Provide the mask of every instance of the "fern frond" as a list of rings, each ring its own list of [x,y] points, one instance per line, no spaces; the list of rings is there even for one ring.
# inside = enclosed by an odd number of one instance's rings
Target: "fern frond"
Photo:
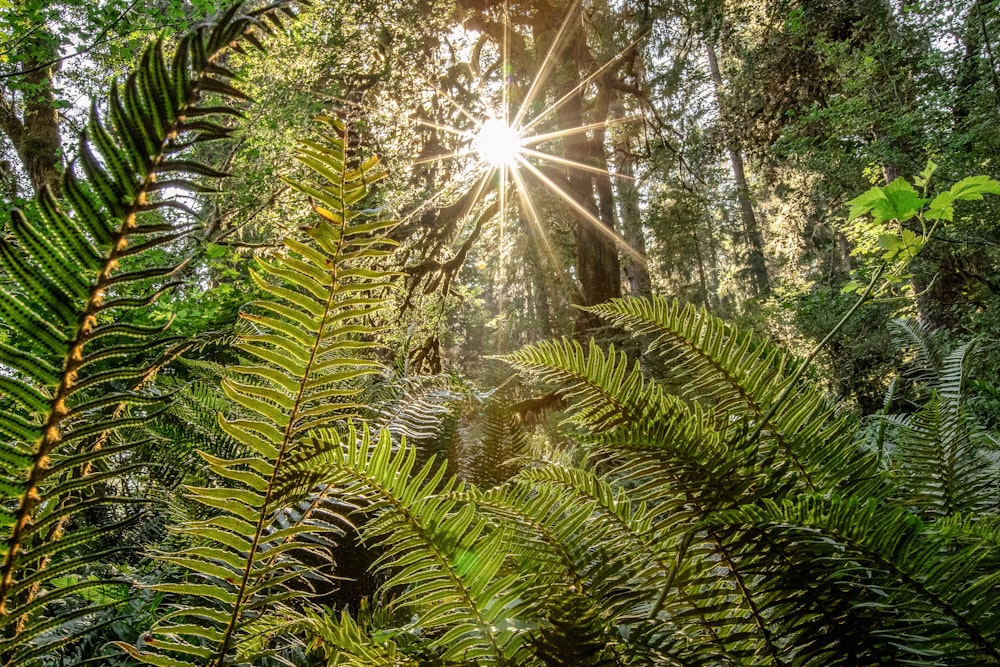
[[[912,380],[918,383],[933,385],[942,368],[943,362],[939,345],[935,343],[932,330],[914,319],[895,319],[890,322],[890,329],[893,334],[894,342],[898,348],[911,351],[914,356],[914,361],[910,364],[906,374]]]
[[[820,391],[804,384],[793,388],[791,395],[779,402],[800,362],[777,346],[762,342],[702,310],[657,297],[651,299],[616,299],[587,309],[637,336],[650,336],[649,350],[666,357],[684,382],[683,393],[686,399],[710,405],[715,416],[718,430],[734,443],[742,442],[755,448],[750,455],[809,490],[855,484],[868,478],[869,457],[854,452],[849,445],[856,424],[847,417],[838,416]],[[757,442],[746,443],[750,430],[760,434]]]
[[[77,528],[76,513],[89,497],[108,496],[101,489],[114,487],[113,474],[92,472],[116,468],[113,460],[102,454],[111,437],[129,427],[148,422],[165,399],[142,395],[142,389],[163,360],[158,357],[166,344],[162,329],[129,324],[162,288],[177,262],[144,269],[138,264],[153,251],[162,253],[188,230],[179,216],[165,214],[172,205],[158,185],[169,173],[174,188],[197,189],[192,176],[220,174],[184,156],[188,147],[229,133],[205,98],[240,98],[229,82],[232,76],[218,61],[231,45],[259,30],[274,12],[288,9],[277,5],[247,14],[234,7],[215,24],[201,26],[181,39],[171,60],[159,42],[145,51],[138,68],[119,89],[113,87],[106,119],[93,111],[80,142],[78,158],[63,177],[61,202],[46,189],[39,193],[29,217],[15,210],[11,218],[11,238],[0,239],[0,262],[11,280],[0,292],[0,314],[12,341],[0,346],[0,361],[5,365],[0,389],[17,403],[0,412],[3,507],[3,562],[0,566],[0,652],[4,665],[45,650],[36,643],[44,636],[63,637],[58,624],[88,617],[86,607],[42,621],[33,617],[43,599],[54,612],[57,600],[76,595],[72,587],[57,588],[42,574],[30,588],[20,585],[26,575],[75,558],[99,533]],[[23,631],[29,618],[34,632]]]
[[[292,187],[310,196],[318,221],[306,229],[310,242],[285,239],[285,253],[270,261],[260,261],[253,277],[266,297],[240,315],[252,328],[235,346],[247,356],[246,363],[229,368],[221,383],[224,394],[240,412],[232,417],[219,416],[219,427],[245,450],[242,456],[231,459],[200,453],[216,484],[188,488],[188,499],[212,511],[207,519],[177,529],[196,546],[161,558],[189,570],[191,581],[157,585],[157,590],[202,599],[204,606],[179,609],[156,629],[161,656],[136,655],[151,663],[165,656],[196,655],[209,664],[221,667],[236,644],[251,645],[236,639],[268,610],[306,594],[317,567],[306,565],[300,556],[310,553],[313,564],[326,561],[324,532],[336,534],[340,529],[329,520],[321,519],[327,491],[279,484],[291,455],[298,450],[309,451],[313,432],[342,425],[359,411],[360,379],[381,372],[380,364],[364,356],[380,327],[373,325],[386,303],[379,292],[392,286],[396,275],[377,266],[391,244],[384,235],[394,222],[365,219],[354,207],[384,174],[374,158],[353,169],[345,152],[347,128],[338,120],[326,118],[321,136],[301,147],[298,158],[328,182],[320,187],[290,180]],[[213,623],[192,624],[190,617],[214,618]]]
[[[605,354],[592,340],[586,352],[578,342],[568,339],[558,341],[543,341],[524,348],[501,358],[520,370],[531,372],[543,380],[563,385],[566,399],[573,401],[577,408],[568,419],[597,431],[610,430],[622,425],[666,418],[679,408],[655,383],[646,383],[637,362],[633,364],[623,352],[616,352],[613,347]]]
[[[754,505],[718,514],[714,519],[750,536],[757,550],[747,552],[746,568],[761,578],[757,585],[762,589],[786,590],[790,582],[801,592],[794,598],[786,597],[782,631],[791,658],[799,664],[874,664],[887,658],[902,661],[917,660],[931,664],[997,664],[1000,660],[997,644],[1000,620],[995,612],[995,591],[1000,579],[992,552],[967,534],[959,541],[926,525],[908,509],[855,497],[811,495],[777,501],[766,499]],[[773,568],[774,552],[780,552],[787,568]],[[810,607],[821,615],[804,613]]]
[[[972,342],[958,347],[945,357],[930,382],[931,395],[928,401],[913,414],[896,417],[899,426],[892,464],[900,484],[900,500],[930,517],[940,517],[973,511],[987,511],[996,506],[998,495],[996,481],[1000,467],[988,444],[989,435],[977,425],[966,404],[965,395],[966,358],[976,345]]]
[[[399,591],[394,602],[415,616],[407,630],[427,635],[429,648],[440,654],[441,660],[480,664],[516,664],[525,640],[517,625],[516,604],[524,598],[527,583],[506,569],[508,531],[491,523],[460,497],[463,486],[453,478],[445,480],[445,467],[431,460],[417,471],[414,447],[395,447],[385,430],[377,443],[371,443],[367,432],[350,431],[344,441],[334,432],[322,435],[322,452],[295,460],[290,467],[291,479],[308,488],[322,480],[338,488],[344,497],[364,499],[365,511],[371,518],[363,527],[363,536],[384,548],[376,566],[390,574],[384,590]]]
[[[322,614],[307,609],[300,617],[279,627],[281,632],[302,632],[312,638],[311,644],[314,652],[324,656],[331,667],[418,667],[419,663],[406,656],[392,639],[375,640],[359,624],[352,616],[345,611],[338,615],[327,610]]]

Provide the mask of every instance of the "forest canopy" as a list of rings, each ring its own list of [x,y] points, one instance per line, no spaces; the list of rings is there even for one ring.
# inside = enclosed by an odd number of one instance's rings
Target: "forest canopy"
[[[0,0],[0,410],[0,666],[451,665],[1000,665],[1000,71],[994,57],[1000,5],[992,0],[691,2],[581,0],[253,1]]]

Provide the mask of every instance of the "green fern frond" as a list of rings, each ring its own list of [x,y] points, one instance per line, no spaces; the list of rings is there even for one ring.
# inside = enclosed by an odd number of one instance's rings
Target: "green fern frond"
[[[655,384],[645,382],[638,363],[631,363],[626,354],[610,348],[606,355],[592,340],[586,352],[578,342],[568,339],[557,341],[543,341],[524,348],[501,358],[520,370],[531,372],[544,381],[563,385],[566,399],[574,402],[577,409],[569,416],[570,420],[597,431],[610,430],[622,425],[666,418],[678,409],[678,405]]]
[[[608,627],[608,621],[601,616],[600,609],[590,600],[570,590],[554,596],[548,606],[548,613],[539,628],[533,631],[530,642],[536,657],[547,667],[615,667],[622,664],[615,652],[617,630]]]
[[[405,438],[415,444],[439,439],[449,420],[465,397],[453,377],[442,375],[399,376],[387,375],[365,395],[364,402],[371,406],[376,413],[370,421],[376,430],[387,429],[397,438]]]
[[[203,98],[242,98],[229,82],[233,74],[219,64],[224,53],[244,38],[253,41],[276,11],[291,11],[287,5],[275,5],[246,14],[234,7],[215,24],[201,26],[181,39],[171,59],[159,43],[146,50],[137,69],[120,88],[113,88],[105,119],[93,111],[80,142],[79,157],[62,178],[62,201],[46,189],[39,193],[29,218],[15,210],[11,217],[11,238],[0,239],[0,263],[11,280],[0,292],[0,315],[11,341],[0,346],[0,362],[5,366],[0,389],[16,403],[0,413],[0,448],[4,558],[0,570],[0,658],[4,664],[16,663],[45,650],[37,643],[42,636],[60,637],[60,623],[87,618],[86,607],[45,619],[61,599],[79,594],[72,587],[56,588],[43,572],[72,560],[99,535],[94,530],[77,528],[76,514],[92,498],[115,496],[114,460],[103,454],[122,450],[108,442],[127,428],[149,422],[165,399],[141,392],[162,361],[160,354],[168,341],[160,329],[129,324],[164,287],[177,262],[149,268],[138,264],[151,251],[165,250],[188,230],[179,216],[165,214],[173,205],[163,188],[196,190],[192,176],[221,174],[184,156],[189,146],[228,135],[231,130],[220,122],[219,106],[206,106]],[[126,519],[139,516],[134,510],[125,510]],[[22,585],[30,573],[33,585]],[[123,467],[122,477],[135,471]]]
[[[392,639],[377,641],[346,611],[338,615],[326,609],[323,613],[306,610],[300,617],[290,622],[286,622],[278,628],[283,632],[302,632],[310,637],[312,652],[323,656],[330,667],[417,667],[420,663],[406,656]]]
[[[944,357],[939,368],[929,381],[930,398],[921,408],[912,414],[895,418],[899,425],[892,462],[893,470],[899,481],[901,501],[930,517],[940,517],[973,511],[988,511],[996,506],[999,495],[995,484],[1000,467],[989,446],[989,434],[976,424],[965,402],[966,361],[975,346],[975,341],[960,346]]]
[[[322,482],[336,487],[344,497],[363,499],[368,520],[363,527],[364,538],[378,543],[383,551],[375,566],[390,575],[384,590],[397,592],[394,603],[413,613],[413,620],[404,631],[427,636],[427,647],[439,654],[442,661],[482,664],[515,664],[524,647],[524,636],[517,624],[516,603],[524,597],[527,583],[506,568],[508,531],[491,523],[461,498],[463,486],[453,478],[445,479],[445,467],[431,460],[417,471],[415,448],[395,446],[385,430],[377,443],[370,442],[367,432],[350,431],[343,440],[333,431],[318,438],[323,451],[298,458],[289,466],[290,481],[308,488]]]
[[[838,416],[819,390],[803,384],[792,388],[791,394],[783,397],[800,362],[777,346],[762,342],[702,310],[657,297],[651,299],[616,299],[587,309],[637,336],[650,337],[649,351],[665,356],[684,383],[682,394],[685,399],[709,405],[716,419],[717,429],[734,443],[743,443],[756,449],[749,455],[775,470],[775,476],[785,475],[808,490],[855,484],[868,478],[869,457],[853,452],[850,443],[856,425],[847,417]],[[751,433],[759,434],[757,441],[747,442]]]
[[[339,120],[323,118],[323,133],[301,147],[297,158],[326,180],[324,186],[288,181],[296,189],[310,196],[318,221],[305,230],[311,242],[285,239],[286,252],[270,262],[261,260],[253,277],[266,297],[240,315],[253,329],[236,344],[248,361],[229,368],[221,383],[223,392],[240,414],[219,418],[220,429],[244,448],[244,455],[231,459],[200,453],[217,483],[187,489],[191,501],[211,510],[209,518],[178,528],[195,546],[160,558],[189,570],[190,581],[157,585],[157,591],[203,599],[205,606],[182,609],[165,619],[157,629],[159,655],[130,653],[151,664],[181,655],[193,655],[211,665],[222,666],[244,632],[266,611],[307,593],[309,577],[318,574],[295,554],[313,553],[315,563],[328,558],[316,533],[339,531],[331,522],[318,520],[325,496],[311,487],[296,488],[280,484],[290,456],[300,450],[309,452],[314,432],[344,424],[362,408],[356,401],[364,377],[381,372],[380,364],[362,355],[373,346],[379,326],[372,324],[387,305],[379,292],[392,286],[396,275],[377,266],[392,244],[384,236],[394,222],[366,219],[354,207],[384,174],[372,158],[353,169],[345,152],[347,129]],[[190,618],[211,618],[211,623],[192,623]]]
[[[913,319],[895,319],[890,322],[890,329],[893,334],[894,342],[899,349],[910,351],[914,356],[912,363],[908,364],[907,375],[910,379],[916,382],[929,385],[933,384],[941,370],[943,363],[940,347],[934,340],[934,332],[926,326]]]
[[[754,505],[718,514],[714,519],[751,538],[755,550],[746,550],[745,568],[761,578],[756,585],[762,590],[785,590],[791,582],[800,591],[796,596],[783,598],[793,608],[786,610],[782,631],[790,659],[800,664],[872,664],[889,659],[902,661],[919,660],[926,664],[999,664],[1000,617],[995,614],[995,591],[1000,579],[992,552],[966,532],[960,541],[927,525],[906,508],[888,506],[876,500],[853,497],[811,495],[779,501],[765,499]],[[776,570],[772,562],[779,552],[787,567]]]

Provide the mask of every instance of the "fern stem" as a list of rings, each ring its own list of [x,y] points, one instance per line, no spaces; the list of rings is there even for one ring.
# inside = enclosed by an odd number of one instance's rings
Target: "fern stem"
[[[152,380],[161,368],[175,359],[191,347],[190,342],[173,348],[170,352],[161,355],[160,359],[151,366],[139,382],[133,386],[132,391],[138,391]],[[43,544],[48,544],[60,540],[70,520],[70,514],[63,514],[46,536]],[[100,451],[107,442],[111,434],[111,428],[100,433],[90,451]],[[35,598],[42,587],[42,579],[32,584],[27,593],[25,603],[29,605]],[[77,478],[85,478],[89,476],[93,468],[93,461],[87,461],[79,471]],[[121,402],[112,414],[112,422],[116,421],[123,416],[127,407],[127,403]],[[30,617],[26,614],[18,619],[16,626],[16,633],[22,633]],[[49,554],[38,563],[37,571],[46,570],[53,556]],[[64,496],[60,502],[60,508],[64,507],[69,500],[69,496]]]
[[[103,302],[105,285],[118,265],[118,259],[127,247],[126,231],[135,226],[136,214],[146,202],[145,195],[149,188],[155,181],[156,162],[133,200],[130,210],[126,213],[80,315],[76,336],[69,347],[59,385],[55,391],[41,437],[36,446],[32,466],[25,484],[25,491],[20,500],[3,565],[0,569],[0,617],[7,614],[6,604],[18,556],[21,550],[24,532],[31,523],[35,508],[41,501],[40,487],[49,470],[52,454],[61,441],[60,427],[68,411],[67,403],[73,393],[78,371],[84,357],[84,348],[97,321],[97,315]],[[162,148],[166,147],[167,140],[163,141]]]
[[[306,399],[307,384],[324,338],[326,322],[336,304],[339,262],[346,242],[346,235],[341,234],[338,240],[336,252],[330,262],[331,287],[325,303],[322,317],[320,321],[289,417],[261,506],[242,577],[233,606],[232,612],[213,664],[217,667],[223,667],[228,651],[238,624],[251,575],[254,569],[253,565],[260,544],[268,514],[268,506],[274,494],[284,460],[290,446],[299,412]],[[344,202],[344,183],[342,177],[337,184],[339,188],[339,201]],[[342,222],[346,222],[348,218],[346,207],[343,203],[340,212]],[[343,140],[346,147],[348,137],[345,129]]]
[[[749,442],[755,441],[761,434],[766,425],[773,417],[796,388],[800,379],[819,353],[846,324],[856,312],[870,297],[888,264],[884,261],[876,270],[871,280],[860,297],[824,338],[810,352],[793,374],[786,386],[772,404],[747,440]]]

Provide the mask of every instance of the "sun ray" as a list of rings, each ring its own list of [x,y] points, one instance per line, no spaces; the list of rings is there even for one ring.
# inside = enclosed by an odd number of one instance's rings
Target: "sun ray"
[[[588,222],[604,235],[618,245],[621,250],[632,257],[643,266],[648,265],[645,256],[630,245],[624,239],[607,227],[595,216],[535,166],[522,157],[518,157],[517,161],[533,174],[552,191],[565,201]]]
[[[520,128],[523,133],[527,133],[547,116],[560,107],[586,86],[612,66],[620,62],[621,58],[630,50],[635,47],[638,43],[646,35],[642,34],[623,49],[606,63],[580,82],[580,83],[551,105],[545,109],[537,116],[524,126]]]
[[[635,180],[633,176],[628,176],[610,172],[605,169],[542,152],[523,147],[519,150],[521,154],[528,155],[550,162],[562,165],[608,177],[619,178],[625,180]]]
[[[509,115],[509,82],[510,76],[509,53],[509,4],[508,0],[504,0],[503,38],[502,69],[501,73],[502,79],[502,118],[507,127],[511,126]]]
[[[480,121],[472,113],[459,103],[443,90],[437,87],[436,92],[439,94],[454,107],[457,111],[474,124],[478,124]]]
[[[412,161],[410,164],[415,166],[422,164],[450,159],[455,159],[475,154],[479,152],[478,150],[470,146],[469,148],[441,153],[429,156]]]
[[[561,25],[556,34],[542,63],[511,124],[515,127],[519,126],[538,92],[538,88],[546,80],[554,65],[554,53],[559,46],[565,32],[580,5],[579,0],[575,0],[568,9]]]
[[[425,120],[411,115],[408,119],[412,122],[421,126],[444,131],[464,139],[469,137],[470,133],[468,131],[455,128],[451,126]]]
[[[574,135],[605,127],[611,127],[622,124],[633,122],[639,119],[627,117],[622,117],[608,120],[545,133],[526,136],[522,139],[522,145],[527,146],[537,145],[555,139]]]
[[[525,182],[516,169],[511,169],[511,175],[517,191],[519,200],[526,212],[529,222],[534,228],[542,242],[546,256],[551,262],[551,266],[558,267],[558,262],[548,237],[541,223],[540,218],[528,193]]]
[[[419,213],[424,211],[425,207],[435,203],[442,197],[458,187],[459,189],[466,183],[466,179],[475,174],[483,171],[484,163],[479,163],[469,170],[459,178],[451,179],[436,192],[415,206],[412,211],[399,219],[400,224],[407,222]],[[479,176],[477,187],[478,191],[473,200],[477,200],[485,186],[485,182],[488,180],[489,170]]]

